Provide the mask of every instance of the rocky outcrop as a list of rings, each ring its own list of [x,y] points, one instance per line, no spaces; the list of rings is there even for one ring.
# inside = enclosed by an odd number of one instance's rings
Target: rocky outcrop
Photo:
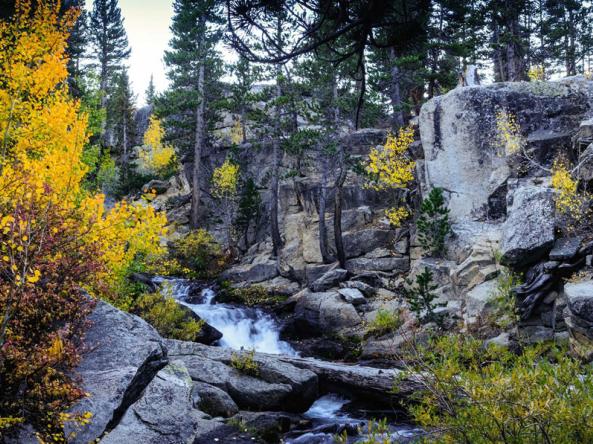
[[[549,167],[558,151],[570,152],[571,140],[589,111],[593,95],[593,84],[582,77],[574,77],[555,82],[532,82],[500,83],[484,86],[457,88],[448,93],[430,100],[422,107],[419,121],[424,155],[424,179],[427,188],[442,187],[448,196],[451,217],[454,222],[491,219],[491,212],[498,201],[495,196],[513,174],[507,159],[496,145],[496,113],[502,110],[515,115],[528,144],[527,148],[535,161]],[[529,174],[538,175],[547,174],[526,162],[523,167]],[[504,217],[504,207],[499,211]]]
[[[564,288],[564,292],[567,300],[567,306],[564,312],[564,317],[569,330],[571,348],[574,353],[585,361],[589,362],[593,360],[593,281],[587,280],[576,283],[567,283]]]
[[[509,198],[508,217],[504,225],[501,245],[502,263],[519,268],[536,262],[550,250],[554,244],[555,234],[554,203],[552,190],[539,185],[518,186]]]
[[[162,339],[154,329],[140,318],[120,311],[105,302],[99,301],[90,318],[92,325],[85,337],[85,351],[80,365],[75,369],[74,376],[82,379],[82,389],[89,394],[71,409],[71,413],[91,412],[93,416],[90,424],[81,430],[76,432],[70,425],[66,427],[67,435],[74,430],[76,434],[73,443],[86,443],[94,441],[117,426],[129,407],[141,397],[143,391],[161,369],[168,363],[167,352]]]
[[[317,292],[322,292],[327,290],[338,285],[338,284],[346,279],[348,275],[348,271],[340,268],[335,268],[330,270],[325,273],[320,277],[313,282],[310,287],[312,291]]]
[[[361,322],[361,318],[352,304],[343,300],[338,293],[333,291],[317,293],[306,291],[301,294],[296,303],[294,311],[294,328],[300,337],[307,337],[336,332],[346,329],[358,326]]]

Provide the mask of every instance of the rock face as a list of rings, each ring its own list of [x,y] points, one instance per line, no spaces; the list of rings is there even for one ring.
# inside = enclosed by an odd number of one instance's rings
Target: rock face
[[[361,322],[361,318],[352,304],[345,301],[340,297],[339,293],[331,291],[319,293],[305,292],[297,301],[294,312],[294,320],[295,328],[301,337],[308,337],[331,332],[338,332],[343,329],[358,326]]]
[[[489,204],[494,204],[496,193],[511,175],[509,164],[495,143],[496,125],[496,113],[502,109],[516,116],[535,160],[549,166],[557,150],[570,145],[570,140],[587,114],[593,94],[593,85],[580,76],[555,82],[533,82],[501,83],[485,86],[458,88],[429,101],[422,107],[419,120],[422,143],[425,155],[424,172],[426,188],[439,187],[445,189],[448,195],[451,219],[456,222],[489,218]]]
[[[83,356],[81,363],[74,373],[82,378],[82,389],[89,393],[89,397],[83,399],[72,408],[73,413],[91,412],[93,416],[91,423],[82,430],[77,432],[72,442],[84,444],[93,441],[112,429],[118,424],[127,409],[141,397],[142,392],[155,376],[168,362],[166,349],[161,338],[153,328],[138,317],[122,312],[100,300],[90,318],[92,326],[86,335],[85,342],[88,351]]]
[[[313,291],[317,292],[321,292],[329,289],[335,286],[346,279],[348,275],[348,271],[340,268],[336,268],[327,272],[313,282],[310,287]]]
[[[538,261],[553,246],[555,237],[554,214],[554,204],[552,190],[538,186],[524,186],[516,189],[512,196],[508,211],[509,215],[504,225],[503,236],[501,244],[502,262],[510,266],[521,267]]]

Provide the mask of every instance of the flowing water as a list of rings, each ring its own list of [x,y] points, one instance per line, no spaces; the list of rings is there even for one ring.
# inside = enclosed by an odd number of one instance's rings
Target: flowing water
[[[260,309],[244,307],[215,302],[216,294],[212,289],[207,288],[202,291],[198,303],[189,303],[190,282],[186,280],[157,277],[153,281],[160,285],[164,293],[172,296],[179,302],[189,307],[210,325],[220,331],[223,335],[218,345],[237,350],[246,349],[271,354],[298,355],[290,344],[280,339],[280,325],[274,317]],[[311,421],[314,426],[309,430],[286,439],[286,444],[333,444],[335,435],[344,431],[351,431],[366,428],[367,421],[361,418],[357,419],[343,410],[352,401],[334,393],[320,396],[303,416]],[[391,427],[388,433],[393,442],[409,442],[420,433],[416,428],[404,426]],[[355,443],[365,437],[363,435],[349,439],[348,443]]]

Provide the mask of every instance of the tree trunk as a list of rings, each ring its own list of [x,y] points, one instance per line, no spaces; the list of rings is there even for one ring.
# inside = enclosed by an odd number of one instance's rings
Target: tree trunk
[[[394,47],[389,49],[389,60],[391,67],[390,99],[393,113],[392,124],[393,129],[396,130],[404,126],[404,118],[402,106],[400,84],[400,70],[396,63],[397,59]]]
[[[123,174],[124,180],[128,177],[128,154],[127,150],[128,146],[127,121],[127,114],[125,109],[123,115],[122,122],[123,126],[122,131],[122,137],[123,153],[122,157],[123,165]]]
[[[325,218],[326,214],[327,196],[328,161],[327,156],[323,151],[323,147],[319,146],[319,159],[321,167],[321,179],[319,195],[319,244],[321,256],[324,263],[329,263],[331,260],[327,243],[327,231]]]
[[[280,150],[280,135],[281,131],[280,124],[280,105],[276,102],[275,109],[274,129],[273,144],[271,190],[271,206],[270,210],[271,226],[271,232],[274,255],[277,257],[282,246],[282,239],[280,233],[278,218],[278,204],[279,182]],[[276,81],[276,99],[279,100],[281,93],[280,81],[281,69],[278,65],[276,71],[277,76]]]
[[[334,211],[334,235],[337,258],[342,268],[345,268],[346,257],[343,244],[342,229],[341,223],[342,221],[342,202],[343,186],[345,182],[347,174],[345,159],[344,145],[342,143],[338,142],[338,175],[335,184]],[[335,137],[338,140],[339,110],[336,105],[334,108],[334,115]],[[337,104],[337,85],[335,82],[333,90],[333,94],[334,104]]]
[[[196,125],[195,134],[194,157],[192,176],[192,195],[190,219],[190,225],[192,229],[197,229],[199,225],[200,207],[200,187],[199,182],[201,166],[201,160],[204,142],[204,111],[205,107],[204,100],[204,61],[202,60],[199,68],[197,89],[198,88],[199,103],[196,109]]]

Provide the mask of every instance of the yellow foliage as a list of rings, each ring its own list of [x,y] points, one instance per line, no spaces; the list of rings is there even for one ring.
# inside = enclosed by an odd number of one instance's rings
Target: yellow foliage
[[[212,193],[214,197],[221,199],[226,198],[230,198],[236,195],[238,186],[239,176],[239,165],[236,164],[226,159],[222,165],[214,170],[212,179],[213,185]]]
[[[515,115],[504,111],[499,111],[496,115],[496,125],[497,129],[496,138],[496,145],[501,151],[500,155],[504,155],[509,156],[521,152],[525,146],[526,142],[520,132],[520,128]]]
[[[543,66],[539,65],[530,68],[528,72],[528,76],[531,81],[541,81],[545,80],[545,71]]]
[[[399,130],[397,137],[392,134],[388,134],[386,142],[384,146],[380,148],[372,148],[370,152],[366,170],[374,178],[372,188],[379,190],[389,188],[405,188],[414,178],[413,174],[415,166],[415,162],[408,157],[407,152],[414,139],[414,132],[412,127],[406,127]]]
[[[404,220],[408,218],[410,214],[407,208],[403,207],[393,207],[395,208],[390,208],[385,211],[385,214],[391,226],[395,227],[399,227]]]
[[[140,169],[156,174],[158,174],[168,169],[175,160],[175,151],[172,146],[163,142],[164,136],[164,130],[160,121],[155,115],[150,117],[149,125],[143,139],[144,145],[139,151]]]
[[[574,179],[565,162],[557,159],[554,163],[552,169],[552,188],[556,191],[555,202],[556,210],[558,214],[567,218],[564,228],[568,231],[576,229],[578,225],[587,218],[587,204],[590,200],[590,196],[586,193],[580,193],[578,190],[578,181]]]
[[[131,205],[123,201],[107,212],[103,195],[89,196],[81,186],[88,168],[81,160],[84,145],[88,142],[87,117],[80,110],[79,102],[71,98],[65,82],[67,78],[67,59],[65,51],[69,28],[76,16],[74,9],[60,17],[58,2],[40,2],[32,13],[31,2],[23,0],[16,3],[16,13],[11,21],[0,21],[0,204],[6,213],[0,216],[0,229],[7,231],[12,212],[22,203],[32,199],[43,202],[48,211],[59,211],[71,216],[64,223],[64,227],[78,230],[80,239],[97,250],[104,267],[97,275],[96,282],[80,284],[90,289],[107,294],[116,294],[130,264],[139,255],[163,254],[159,236],[164,234],[165,216],[144,204]],[[37,284],[40,279],[39,272],[34,269],[15,274],[15,284]],[[2,252],[25,250],[27,241],[23,238],[14,245],[1,245]],[[150,142],[156,144],[156,140],[162,132],[158,120],[153,120],[152,131],[148,135]],[[18,230],[26,235],[29,227],[23,226]],[[31,226],[42,221],[31,220]],[[10,260],[11,254],[2,254]]]

